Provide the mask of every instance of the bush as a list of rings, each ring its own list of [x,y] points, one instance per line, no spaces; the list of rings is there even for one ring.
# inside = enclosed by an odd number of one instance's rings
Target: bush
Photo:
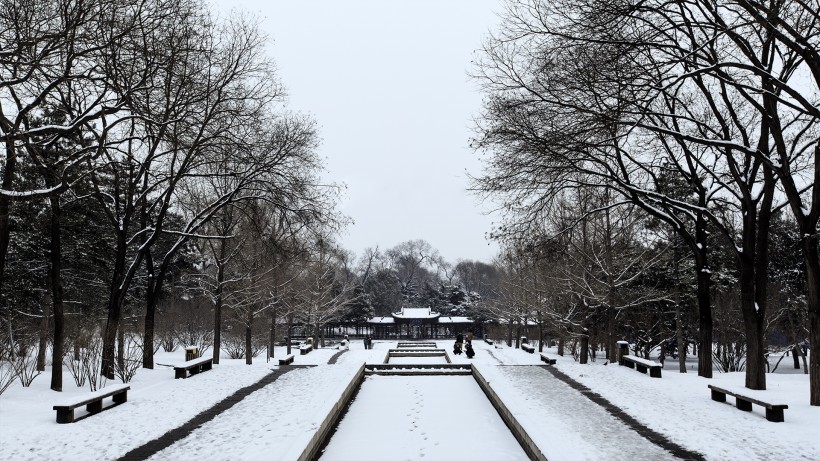
[[[105,386],[106,377],[101,376],[102,352],[103,341],[99,336],[88,333],[83,335],[78,339],[80,347],[75,348],[76,356],[66,361],[66,364],[78,387],[83,387],[87,382],[91,391],[95,391]]]
[[[124,336],[124,343],[122,344],[123,352],[123,359],[121,363],[120,359],[116,361],[114,369],[115,376],[117,377],[124,383],[129,383],[136,373],[141,368],[142,362],[142,353],[143,349],[142,338],[137,334],[132,333]]]

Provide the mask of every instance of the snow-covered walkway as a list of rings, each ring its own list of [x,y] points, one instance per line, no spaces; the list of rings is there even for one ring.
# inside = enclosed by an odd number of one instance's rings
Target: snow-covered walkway
[[[650,442],[583,395],[557,379],[540,366],[480,366],[480,370],[548,459],[598,460],[611,459],[652,460],[667,459],[671,457],[670,453]]]
[[[371,376],[366,378],[358,394],[327,445],[321,461],[372,461],[455,460],[480,452],[480,459],[492,459],[512,461],[529,459],[526,454],[471,376]],[[379,409],[376,415],[373,409]]]
[[[717,374],[710,380],[665,369],[663,379],[654,379],[628,368],[594,363],[579,366],[570,356],[558,358],[557,369],[609,401],[636,420],[674,442],[711,460],[820,459],[820,408],[808,406],[808,376],[782,372],[766,375],[770,385],[766,395],[789,404],[784,423],[768,423],[758,407],[750,414],[711,400],[706,384],[742,385],[743,373]],[[279,367],[261,357],[251,365],[225,358],[210,371],[182,380],[175,380],[171,369],[140,370],[132,382],[127,402],[74,424],[55,424],[54,402],[88,391],[71,385],[69,375],[62,395],[48,390],[49,372],[37,378],[29,389],[15,384],[0,397],[0,459],[29,460],[115,460],[150,441],[164,436],[243,388],[257,383]],[[150,459],[159,460],[194,459],[201,461],[237,459],[296,460],[361,363],[382,364],[389,349],[396,346],[396,341],[375,341],[373,350],[365,350],[360,340],[351,343],[351,350],[338,356],[336,364],[327,365],[338,350],[321,348],[305,356],[297,356],[294,364],[315,367],[293,370],[250,394]],[[475,340],[476,358],[450,355],[454,363],[474,363],[551,461],[590,459],[672,459],[672,455],[636,433],[582,393],[559,380],[542,368],[537,355],[501,345],[497,348]],[[464,457],[481,457],[481,453],[471,453],[469,436],[450,435],[449,422],[474,428],[489,424],[472,414],[470,403],[462,403],[451,417],[429,422],[418,415],[416,429],[396,436],[410,441],[424,430],[428,440],[454,437],[465,445]],[[396,442],[378,436],[381,426],[393,422],[385,412],[386,404],[362,406],[362,419],[373,422],[362,426],[362,437],[387,454]],[[432,452],[419,450],[397,453],[393,459],[433,460]],[[467,397],[463,386],[440,385],[442,399]],[[156,363],[181,362],[182,352],[157,354]],[[396,403],[412,404],[415,392],[393,392]],[[405,404],[399,421],[405,422],[415,414]],[[453,341],[438,341],[438,347],[450,349]],[[501,430],[503,425],[495,422],[489,428]],[[285,352],[277,349],[278,358]]]

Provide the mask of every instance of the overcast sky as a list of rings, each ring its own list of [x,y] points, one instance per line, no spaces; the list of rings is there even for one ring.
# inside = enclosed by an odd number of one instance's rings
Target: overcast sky
[[[494,218],[481,213],[489,208],[468,192],[467,172],[480,173],[480,161],[468,146],[473,118],[480,110],[481,98],[476,83],[468,78],[472,58],[484,35],[498,23],[496,13],[502,8],[498,0],[213,0],[220,11],[238,7],[259,15],[262,30],[270,37],[269,51],[277,65],[280,78],[288,90],[289,108],[312,114],[319,124],[322,141],[319,154],[325,157],[330,179],[347,184],[340,210],[355,221],[341,237],[342,245],[360,256],[367,247],[389,248],[405,240],[425,239],[451,263],[461,259],[491,260],[499,247],[486,239]]]

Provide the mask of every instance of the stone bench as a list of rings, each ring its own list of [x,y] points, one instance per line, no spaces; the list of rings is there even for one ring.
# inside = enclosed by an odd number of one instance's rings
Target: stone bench
[[[188,377],[188,372],[192,375],[197,374],[203,371],[212,370],[212,357],[201,357],[199,358],[193,359],[174,366],[175,374],[175,380],[180,378],[184,379]]]
[[[76,422],[83,418],[113,407],[127,401],[127,392],[130,388],[130,385],[124,384],[119,385],[112,385],[97,391],[77,396],[52,407],[57,411],[56,416],[56,422],[60,424]],[[84,405],[89,414],[80,418],[75,419],[74,410]],[[113,405],[103,408],[102,401],[108,397],[112,397],[113,401]]]
[[[284,357],[285,358],[279,359],[279,365],[281,366],[285,365],[289,365],[293,363],[295,357],[294,354],[289,354]]]
[[[712,400],[720,402],[726,402],[726,395],[732,395],[736,401],[736,408],[740,410],[749,412],[752,411],[752,404],[756,404],[766,408],[766,420],[774,422],[784,422],[784,409],[788,409],[788,405],[784,404],[775,404],[763,401],[757,398],[742,394],[741,392],[718,387],[713,385],[708,385],[711,391],[711,396]]]
[[[312,351],[313,350],[313,346],[309,344],[307,344],[299,347],[300,353],[300,355],[306,355]]]
[[[548,357],[546,354],[542,353],[540,355],[541,361],[545,362],[548,365],[555,365],[556,363],[556,359]]]
[[[631,355],[623,355],[620,365],[629,367],[646,374],[648,370],[651,377],[657,378],[661,378],[662,365],[656,362]]]
[[[534,346],[527,344],[522,343],[520,346],[521,349],[527,352],[532,354],[535,350]]]

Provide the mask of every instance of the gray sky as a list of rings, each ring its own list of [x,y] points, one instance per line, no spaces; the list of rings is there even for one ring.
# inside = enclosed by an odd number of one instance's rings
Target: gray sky
[[[491,260],[499,247],[486,239],[494,218],[481,214],[489,207],[467,192],[465,169],[476,175],[481,171],[478,156],[468,148],[473,116],[479,112],[481,99],[476,83],[467,77],[474,51],[479,47],[483,36],[498,23],[496,13],[501,8],[499,0],[213,0],[220,10],[238,7],[259,15],[262,30],[273,40],[269,47],[289,96],[290,109],[312,114],[320,125],[321,149],[331,179],[348,185],[340,210],[355,221],[341,237],[343,245],[360,256],[366,247],[388,248],[408,239],[425,239],[453,264],[460,259]]]

